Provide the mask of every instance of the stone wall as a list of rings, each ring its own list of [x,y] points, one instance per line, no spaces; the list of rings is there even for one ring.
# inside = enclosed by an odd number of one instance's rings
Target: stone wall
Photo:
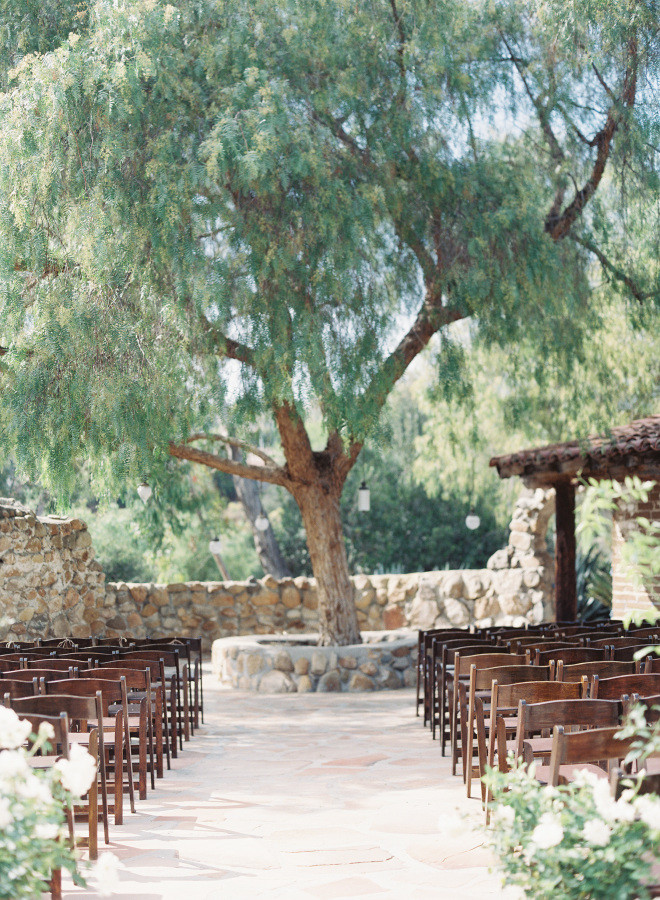
[[[649,492],[647,503],[627,504],[616,511],[613,520],[612,545],[612,564],[613,586],[612,617],[620,619],[634,611],[660,611],[660,559],[658,559],[658,575],[654,578],[643,580],[623,557],[622,550],[630,529],[635,529],[637,516],[645,517],[652,522],[660,523],[660,483]]]
[[[84,522],[73,519],[39,519],[27,509],[1,501],[4,553],[0,570],[3,611],[9,621],[0,637],[115,636],[128,632],[136,637],[180,634],[203,637],[209,647],[214,640],[232,635],[313,632],[317,627],[315,582],[305,577],[277,580],[271,576],[240,582],[198,582],[175,584],[105,584]],[[426,572],[401,575],[357,575],[352,580],[360,627],[369,632],[407,627],[420,628],[536,622],[553,616],[552,563],[545,546],[545,532],[554,508],[554,492],[526,491],[515,506],[508,546],[494,554],[486,569]]]
[[[55,517],[37,518],[33,512],[12,500],[0,498],[0,638],[14,638],[88,636],[92,625],[106,626],[96,613],[106,600],[103,572],[95,561],[92,542],[85,523],[80,520]]]

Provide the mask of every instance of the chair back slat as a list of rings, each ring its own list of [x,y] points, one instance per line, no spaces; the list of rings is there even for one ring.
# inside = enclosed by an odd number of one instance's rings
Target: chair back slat
[[[636,693],[643,697],[660,693],[660,673],[652,673],[650,674],[643,674],[625,675],[600,679],[597,675],[593,677],[592,688],[592,695],[597,698],[618,699],[624,695]]]

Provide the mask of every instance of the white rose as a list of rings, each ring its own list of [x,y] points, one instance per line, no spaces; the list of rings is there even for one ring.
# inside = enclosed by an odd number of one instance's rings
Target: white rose
[[[21,746],[27,739],[33,730],[30,722],[26,720],[20,720],[16,713],[12,710],[4,706],[0,706],[0,749],[15,749]]]
[[[604,819],[611,822],[617,819],[617,805],[612,797],[609,785],[606,779],[600,778],[592,784],[593,799],[596,809],[600,816]]]
[[[51,741],[55,736],[55,732],[53,726],[50,722],[41,722],[39,728],[38,735],[39,739]]]
[[[564,836],[564,830],[558,818],[550,813],[544,813],[541,817],[531,836],[532,843],[540,849],[549,849],[560,844]]]
[[[515,818],[515,812],[512,807],[500,804],[493,813],[493,818],[494,824],[510,827],[513,825]]]
[[[583,834],[585,841],[591,845],[600,847],[605,846],[609,843],[611,836],[611,829],[608,824],[601,819],[595,818],[584,822]]]
[[[64,759],[58,761],[55,765],[55,769],[59,772],[62,785],[75,796],[80,797],[88,791],[95,778],[97,768],[95,759],[80,746],[75,743],[70,750],[70,756],[68,760]]]
[[[660,799],[654,796],[648,795],[637,796],[634,802],[635,807],[641,819],[650,829],[660,831]]]
[[[36,838],[43,840],[54,840],[59,835],[59,828],[57,824],[45,822],[46,823],[38,823],[35,827],[34,833]]]
[[[16,792],[21,798],[36,800],[42,805],[49,806],[53,805],[53,799],[49,783],[42,778],[31,772],[30,772],[23,782],[16,787]]]
[[[30,771],[24,753],[17,750],[5,750],[0,753],[0,781],[13,779],[19,777],[25,777]]]

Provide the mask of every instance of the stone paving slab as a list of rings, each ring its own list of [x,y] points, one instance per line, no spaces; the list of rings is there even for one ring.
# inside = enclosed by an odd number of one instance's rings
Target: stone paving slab
[[[504,896],[498,876],[488,870],[492,858],[483,846],[481,803],[466,799],[462,779],[450,775],[450,766],[414,713],[413,690],[384,691],[374,694],[257,695],[221,689],[207,670],[205,680],[206,722],[146,800],[138,803],[136,815],[127,814],[123,827],[111,827],[111,850],[123,861],[117,900],[315,900],[394,900],[484,900]],[[98,897],[94,890],[77,888],[65,881],[64,900]]]

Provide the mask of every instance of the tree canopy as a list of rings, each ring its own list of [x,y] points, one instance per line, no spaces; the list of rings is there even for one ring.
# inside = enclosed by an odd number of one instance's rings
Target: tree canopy
[[[3,3],[0,13],[5,36],[0,109],[0,278],[2,283],[3,399],[0,427],[20,466],[66,488],[74,456],[88,458],[100,477],[115,481],[148,473],[155,482],[166,480],[173,456],[284,486],[300,505],[319,588],[323,632],[356,636],[356,620],[331,625],[349,590],[337,505],[344,483],[394,384],[433,335],[455,320],[474,317],[484,337],[502,344],[533,339],[539,360],[571,360],[601,312],[589,278],[595,261],[638,307],[658,300],[658,18],[652,0],[511,0],[464,2],[305,0],[180,0],[101,0],[95,3],[63,3],[44,14],[38,4]],[[236,440],[265,409],[274,415],[285,461],[252,447],[252,461],[240,463],[217,451],[231,434]],[[303,422],[311,402],[323,415],[324,445],[314,450]]]

